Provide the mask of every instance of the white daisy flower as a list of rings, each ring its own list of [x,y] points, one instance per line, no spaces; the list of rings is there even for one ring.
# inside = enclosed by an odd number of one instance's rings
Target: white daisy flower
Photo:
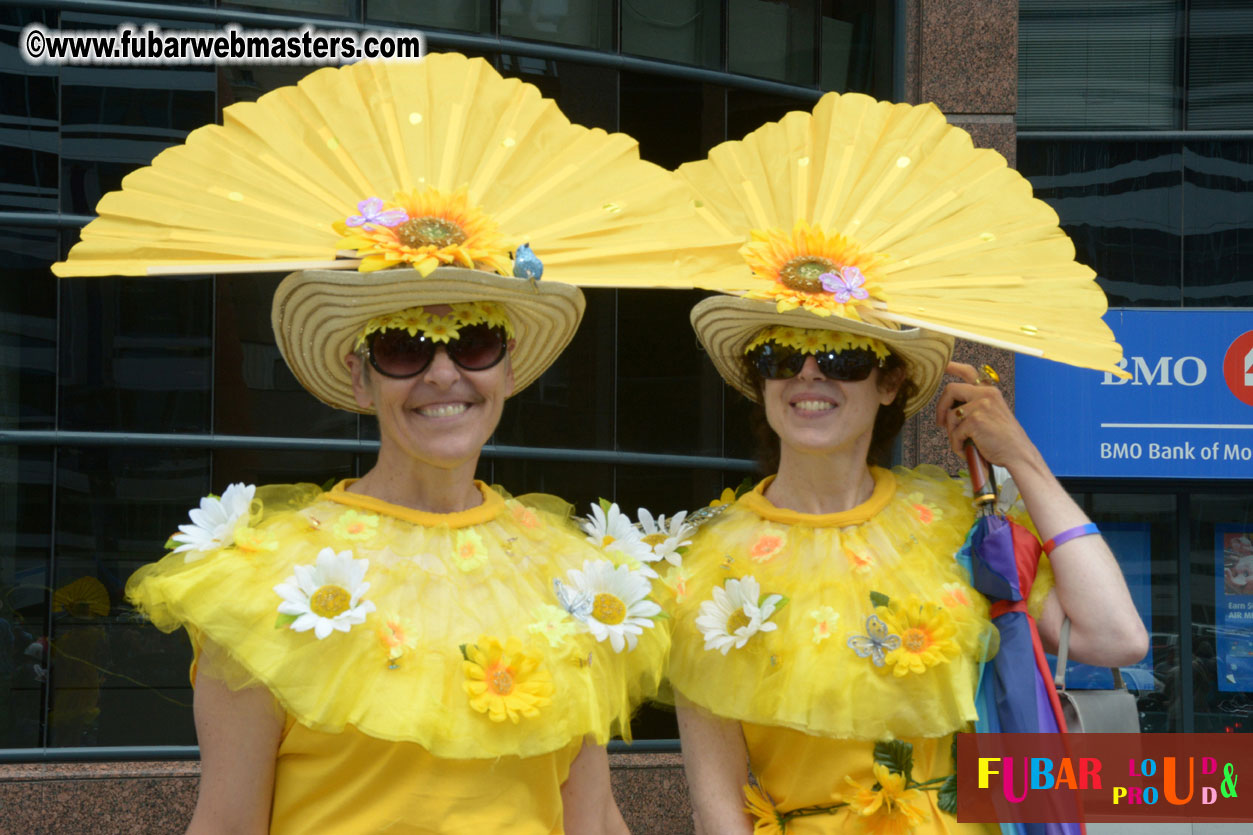
[[[257,486],[238,483],[229,485],[220,498],[208,496],[201,499],[199,508],[192,509],[189,513],[191,524],[179,525],[180,533],[173,535],[171,541],[182,543],[174,549],[174,553],[185,552],[185,562],[196,561],[206,556],[210,551],[232,545],[238,523],[247,518]]]
[[[652,586],[640,570],[602,560],[585,562],[582,570],[572,569],[568,571],[569,585],[555,579],[554,585],[562,607],[574,617],[600,642],[608,640],[615,652],[622,652],[623,648],[634,649],[643,629],[655,626],[653,618],[661,613],[660,607],[647,597]]]
[[[717,649],[725,656],[731,648],[741,649],[755,633],[775,631],[778,625],[768,620],[777,611],[783,599],[782,595],[770,594],[762,601],[758,582],[753,576],[746,576],[741,579],[727,579],[724,588],[714,586],[713,599],[702,603],[695,624],[705,637],[705,650]]]
[[[693,529],[685,523],[686,511],[681,511],[668,521],[664,515],[660,515],[655,519],[647,509],[640,507],[637,512],[643,532],[642,541],[651,549],[651,558],[647,561],[654,562],[664,560],[677,567],[682,559],[677,550],[690,544],[689,537]]]
[[[289,628],[302,633],[312,628],[320,641],[335,631],[347,632],[354,626],[364,622],[367,615],[375,610],[375,603],[361,599],[371,584],[362,582],[370,564],[366,559],[354,560],[351,551],[336,552],[328,547],[318,553],[315,565],[297,565],[293,567],[294,575],[274,587],[274,591],[284,600],[277,608],[282,615],[295,616]]]
[[[627,515],[622,513],[614,502],[606,511],[597,504],[592,505],[592,512],[581,525],[587,536],[587,540],[604,551],[614,551],[626,554],[636,561],[642,563],[652,561],[652,551],[649,545],[645,544],[640,533]]]

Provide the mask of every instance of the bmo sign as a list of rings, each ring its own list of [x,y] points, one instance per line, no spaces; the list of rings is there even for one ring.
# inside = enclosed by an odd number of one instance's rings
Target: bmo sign
[[[1253,479],[1253,312],[1143,309],[1113,309],[1104,317],[1125,352],[1120,366],[1129,377],[1077,369],[1042,360],[1018,357],[1016,369],[1016,413],[1057,474],[1068,476]]]

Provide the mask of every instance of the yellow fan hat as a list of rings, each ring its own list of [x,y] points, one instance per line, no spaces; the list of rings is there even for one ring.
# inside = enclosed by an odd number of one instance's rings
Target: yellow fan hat
[[[517,391],[540,375],[573,337],[584,308],[579,286],[629,287],[692,286],[687,277],[716,269],[733,239],[693,205],[683,184],[662,168],[640,159],[635,139],[573,124],[534,86],[500,76],[487,62],[454,54],[431,54],[416,62],[368,62],[317,70],[296,84],[223,109],[223,125],[204,126],[124,179],[121,190],[105,195],[67,260],[52,267],[59,276],[143,275],[291,271],[276,293],[272,313],[277,343],[296,376],[315,396],[336,407],[358,411],[343,358],[369,319],[411,307],[481,300],[501,303],[518,336],[512,356]]]
[[[1101,318],[1108,306],[1092,270],[1076,262],[1073,244],[1059,227],[1056,212],[1032,195],[1031,185],[995,151],[975,148],[968,133],[951,125],[934,105],[890,104],[859,94],[825,95],[811,112],[793,112],[743,138],[714,147],[705,160],[682,165],[677,172],[695,191],[697,206],[738,241],[739,264],[731,258],[691,282],[732,295],[705,299],[692,311],[693,326],[725,379],[752,398],[756,396],[743,373],[744,346],[764,327],[776,324],[849,331],[879,339],[903,356],[920,391],[905,410],[916,413],[937,389],[955,337],[1120,375],[1121,348]]]

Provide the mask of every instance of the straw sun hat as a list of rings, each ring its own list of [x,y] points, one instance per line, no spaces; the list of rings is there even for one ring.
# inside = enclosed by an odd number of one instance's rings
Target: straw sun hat
[[[730,236],[696,209],[684,184],[672,174],[642,159],[632,137],[573,124],[532,85],[501,77],[487,62],[454,54],[431,54],[417,62],[365,62],[314,71],[298,83],[223,110],[223,124],[202,127],[125,179],[121,190],[106,195],[67,260],[52,267],[57,276],[291,272],[276,291],[271,312],[276,342],[297,379],[316,397],[338,408],[358,411],[344,359],[371,318],[415,307],[488,300],[502,305],[517,338],[512,360],[516,392],[532,382],[556,359],[576,331],[585,305],[579,287],[691,287],[687,279],[725,262]],[[519,271],[512,257],[526,243],[543,264]]]

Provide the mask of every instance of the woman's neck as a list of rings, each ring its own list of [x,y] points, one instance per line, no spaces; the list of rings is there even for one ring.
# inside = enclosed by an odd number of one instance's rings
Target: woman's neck
[[[366,495],[400,506],[432,513],[450,513],[463,511],[483,504],[483,495],[473,480],[478,458],[447,469],[389,454],[382,448],[377,464],[360,479],[349,487],[348,491]]]
[[[773,506],[807,514],[828,514],[846,511],[868,501],[874,491],[875,481],[862,451],[854,450],[855,456],[840,452],[824,455],[796,452],[785,446],[781,449],[778,473],[764,493]]]

